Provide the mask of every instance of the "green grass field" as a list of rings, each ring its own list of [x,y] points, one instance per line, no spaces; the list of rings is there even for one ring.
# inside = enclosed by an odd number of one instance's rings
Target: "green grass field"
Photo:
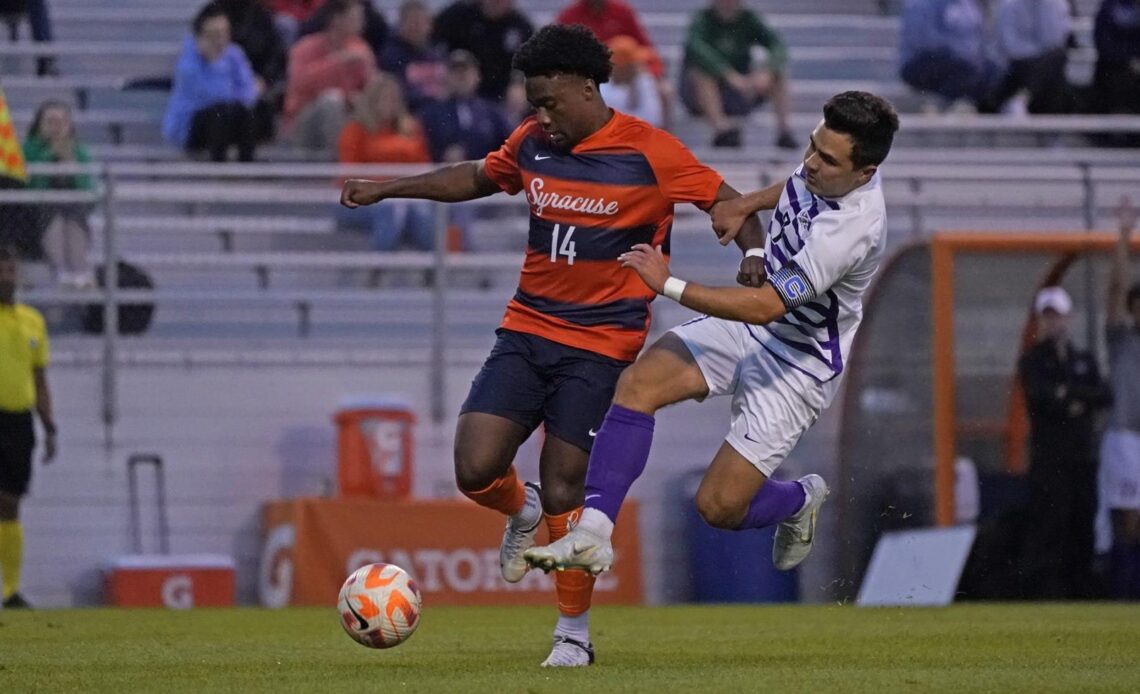
[[[595,609],[592,622],[599,663],[590,669],[551,671],[537,667],[548,651],[552,612],[546,608],[428,608],[414,637],[398,649],[376,652],[355,644],[342,632],[333,610],[204,610],[191,612],[88,610],[0,612],[0,692],[138,691],[511,692],[812,692],[961,691],[1023,692],[1140,691],[1140,605],[965,605],[946,609],[861,609],[835,606],[771,607],[747,606]]]

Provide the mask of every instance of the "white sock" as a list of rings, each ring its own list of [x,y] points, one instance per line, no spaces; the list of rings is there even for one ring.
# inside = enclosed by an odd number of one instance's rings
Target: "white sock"
[[[530,528],[537,524],[543,517],[543,513],[541,500],[533,487],[528,486],[524,488],[526,492],[524,506],[513,518],[517,520],[517,524],[525,528]]]
[[[588,611],[580,615],[572,617],[563,615],[560,615],[553,634],[566,637],[582,643],[589,643],[589,613]]]
[[[605,513],[597,509],[591,508],[585,508],[579,521],[578,526],[594,535],[607,540],[611,538],[614,528],[614,524]]]

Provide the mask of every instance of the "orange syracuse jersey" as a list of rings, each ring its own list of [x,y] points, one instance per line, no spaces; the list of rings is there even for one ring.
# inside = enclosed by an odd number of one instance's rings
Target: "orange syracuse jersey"
[[[713,205],[723,180],[718,173],[698,161],[679,140],[641,120],[616,111],[606,125],[568,151],[554,148],[534,118],[527,118],[498,150],[485,157],[484,169],[488,177],[511,196],[523,190],[530,206],[528,245],[517,291],[508,305],[501,328],[537,335],[559,343],[625,361],[633,360],[643,346],[651,322],[650,303],[656,296],[632,269],[622,268],[616,258],[637,243],[647,243],[669,254],[674,203],[693,203],[705,211]]]

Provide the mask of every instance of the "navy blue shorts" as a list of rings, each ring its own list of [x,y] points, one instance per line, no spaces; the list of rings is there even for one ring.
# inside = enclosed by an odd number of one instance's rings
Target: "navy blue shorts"
[[[36,442],[32,412],[15,413],[0,411],[0,492],[13,496],[22,497],[27,493],[32,472],[32,457]]]
[[[591,434],[600,426],[609,407],[621,372],[630,362],[616,360],[596,353],[563,345],[535,335],[499,329],[496,344],[473,383],[460,412],[480,412],[504,417],[532,431],[543,422],[548,433],[587,451],[591,450],[594,439]]]

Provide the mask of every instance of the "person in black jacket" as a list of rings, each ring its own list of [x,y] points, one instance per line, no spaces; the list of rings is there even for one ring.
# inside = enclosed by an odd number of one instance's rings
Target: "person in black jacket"
[[[1068,325],[1072,302],[1063,287],[1044,287],[1036,296],[1039,341],[1020,358],[1019,373],[1030,419],[1029,526],[1023,551],[1022,566],[1026,597],[1052,599],[1087,597],[1091,583],[1090,573],[1094,544],[1094,519],[1096,511],[1097,450],[1096,413],[1111,403],[1110,393],[1091,354],[1076,347],[1068,338]]]
[[[272,140],[275,133],[275,114],[280,111],[283,101],[287,59],[285,45],[276,29],[272,15],[256,0],[217,0],[218,4],[229,19],[233,41],[243,49],[260,84],[258,100],[254,106],[254,116],[258,142],[266,142]]]

